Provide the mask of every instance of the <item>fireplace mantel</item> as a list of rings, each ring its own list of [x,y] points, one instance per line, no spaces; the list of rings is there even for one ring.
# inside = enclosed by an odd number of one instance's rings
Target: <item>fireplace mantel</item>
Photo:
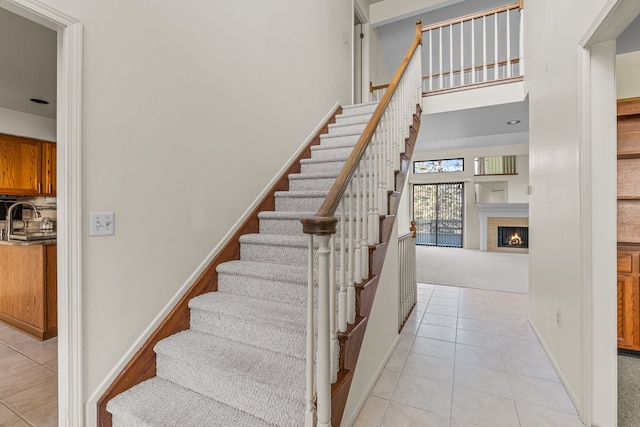
[[[487,219],[491,217],[516,218],[529,218],[529,203],[513,203],[509,204],[495,203],[478,203],[476,205],[479,211],[480,227],[480,250],[485,251],[487,250]]]

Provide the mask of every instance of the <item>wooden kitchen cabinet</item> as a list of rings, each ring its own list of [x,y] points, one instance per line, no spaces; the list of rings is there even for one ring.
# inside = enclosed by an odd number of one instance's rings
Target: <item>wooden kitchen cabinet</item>
[[[42,142],[42,181],[43,179],[42,192],[44,196],[55,196],[57,191],[56,184],[56,176],[57,172],[56,167],[56,155],[57,151],[56,149],[57,145],[55,143],[47,142]]]
[[[0,134],[0,194],[19,195],[38,195],[41,188],[42,176],[42,145],[40,141]]]
[[[56,196],[56,144],[29,138],[0,134],[0,194],[15,195],[33,195]]]
[[[618,310],[617,317],[618,347],[622,349],[640,351],[640,98],[618,100],[617,107],[617,238],[618,245],[617,262],[617,304]]]
[[[9,325],[41,340],[45,340],[57,336],[57,248],[56,244],[44,245],[4,245],[0,246],[0,320]]]
[[[618,347],[623,349],[640,351],[640,249],[638,250],[618,250],[617,298],[618,316],[617,320],[618,342]]]

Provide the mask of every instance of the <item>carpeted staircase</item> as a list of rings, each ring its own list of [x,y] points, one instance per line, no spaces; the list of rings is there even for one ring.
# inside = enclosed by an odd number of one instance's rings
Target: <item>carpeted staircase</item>
[[[259,213],[260,233],[241,236],[241,260],[224,263],[218,266],[218,292],[205,294],[190,300],[190,329],[164,339],[155,346],[157,375],[117,396],[108,403],[107,409],[113,416],[113,426],[303,426],[304,422],[307,268],[308,236],[302,234],[300,218],[312,215],[317,211],[369,120],[377,104],[371,103],[343,108],[343,112],[329,128],[329,133],[321,136],[321,145],[311,147],[312,157],[301,161],[301,173],[289,175],[289,191],[276,193],[276,210]]]

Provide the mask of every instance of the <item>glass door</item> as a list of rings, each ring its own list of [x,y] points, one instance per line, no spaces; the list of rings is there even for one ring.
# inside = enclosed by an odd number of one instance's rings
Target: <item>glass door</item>
[[[417,229],[416,244],[423,245],[462,248],[463,238],[464,183],[454,183],[416,184],[413,187],[414,201],[414,217]]]

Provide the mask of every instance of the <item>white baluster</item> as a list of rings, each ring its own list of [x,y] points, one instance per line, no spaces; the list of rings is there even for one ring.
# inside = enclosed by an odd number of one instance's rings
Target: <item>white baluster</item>
[[[494,23],[495,23],[494,34],[494,56],[495,54],[494,61],[494,78],[495,80],[499,79],[499,63],[498,54],[499,56],[498,47],[498,14],[496,13],[494,14],[495,18]]]
[[[429,51],[429,71],[428,90],[431,91],[433,90],[433,59],[432,38],[432,34],[433,30],[429,30],[429,41],[428,45]]]
[[[453,27],[450,23],[449,28],[449,83],[448,87],[453,87],[454,85],[453,72]]]
[[[305,427],[314,427],[316,419],[315,405],[314,362],[314,276],[314,264],[313,260],[314,256],[313,252],[314,242],[312,233],[309,237],[308,260],[307,318],[306,338],[307,342],[306,349],[306,394]]]
[[[511,68],[511,54],[510,50],[511,42],[510,37],[511,39],[510,30],[510,10],[508,9],[505,14],[506,18],[506,75],[507,78],[511,77],[512,73]]]
[[[349,324],[353,324],[355,320],[355,293],[354,282],[355,278],[354,263],[354,231],[353,227],[355,198],[354,195],[353,180],[351,180],[349,184],[349,204],[348,227],[348,270],[347,293],[347,321]]]
[[[377,230],[378,218],[379,180],[379,143],[380,127],[377,128],[375,133],[370,150],[372,157],[372,166],[373,176],[371,184],[371,190],[373,198],[371,202],[372,206],[372,210],[371,217],[369,221],[369,225],[371,229],[369,233],[370,240],[370,244],[378,244],[378,235]]]
[[[519,33],[519,49],[518,54],[519,62],[518,69],[519,71],[518,76],[524,76],[524,61],[523,63],[524,55],[523,56],[524,48],[524,9],[519,9],[520,18]]]
[[[318,256],[318,345],[316,360],[317,364],[317,426],[327,427],[331,425],[331,379],[330,328],[330,315],[329,310],[330,290],[329,282],[330,252],[329,243],[330,237],[327,235],[318,235],[314,237],[319,241]]]
[[[440,69],[439,80],[439,89],[443,89],[443,56],[442,51],[443,53],[442,40],[442,27],[440,27],[439,30],[439,65]]]
[[[366,280],[369,276],[368,272],[369,268],[369,251],[368,247],[369,237],[368,238],[369,228],[368,222],[369,216],[369,210],[371,197],[370,184],[372,181],[372,176],[369,169],[370,161],[366,158],[371,150],[367,149],[364,154],[362,162],[363,166],[363,186],[364,200],[362,208],[362,240],[361,244],[362,254],[361,258],[362,260],[362,280]]]
[[[355,176],[351,180],[355,181],[356,193],[355,217],[350,217],[350,226],[354,227],[355,231],[354,248],[354,283],[361,283],[362,273],[361,269],[362,267],[361,255],[362,255],[361,247],[360,208],[362,203],[361,200],[362,195],[361,188],[361,181],[360,176],[361,172],[360,165],[357,165]]]
[[[485,82],[487,81],[487,44],[486,23],[486,16],[483,16],[483,76],[482,81]]]
[[[471,58],[472,56],[471,65],[471,84],[476,83],[476,76],[475,61],[476,57],[475,42],[475,19],[471,19],[471,51],[472,49]]]
[[[377,143],[376,148],[376,176],[377,180],[376,199],[376,208],[382,216],[382,210],[383,180],[383,167],[384,163],[383,154],[384,126],[384,117],[387,113],[384,113],[382,118],[378,127]]]
[[[464,62],[465,64],[464,57],[464,22],[460,22],[460,38],[461,36],[460,45],[460,85],[464,85],[465,84],[465,80],[464,75],[465,74],[464,67]]]
[[[329,288],[329,313],[330,349],[330,380],[333,385],[337,380],[339,349],[339,345],[336,332],[336,282],[335,278],[336,274],[336,260],[335,235],[331,235],[329,243],[330,252],[329,261],[330,259],[329,272],[330,285]]]
[[[339,206],[340,214],[340,278],[338,298],[338,310],[339,316],[338,327],[340,332],[347,332],[347,269],[346,242],[347,228],[348,226],[345,217],[345,200],[344,196]]]

